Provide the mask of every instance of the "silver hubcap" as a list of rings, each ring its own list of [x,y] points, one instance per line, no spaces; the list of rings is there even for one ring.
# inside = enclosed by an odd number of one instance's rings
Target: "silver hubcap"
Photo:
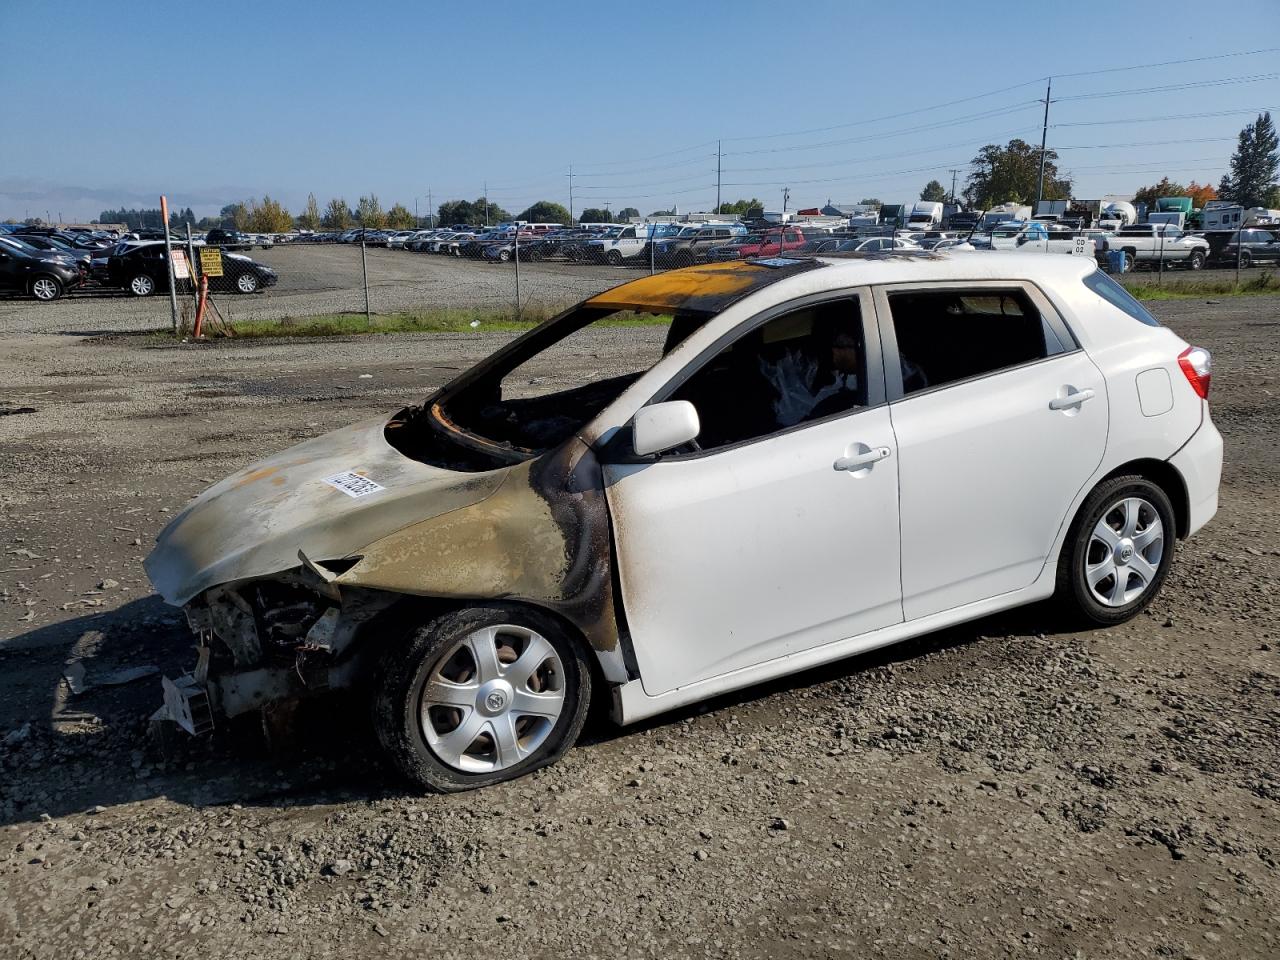
[[[1105,606],[1118,607],[1132,602],[1144,594],[1155,580],[1164,553],[1164,533],[1159,514],[1151,503],[1142,498],[1132,497],[1115,502],[1096,524],[1090,538],[1085,559],[1085,577],[1091,591],[1096,599]]]
[[[51,300],[57,295],[57,286],[53,281],[46,279],[40,279],[35,281],[33,288],[34,295],[39,299],[44,300]]]
[[[446,765],[468,773],[494,772],[515,765],[533,754],[545,741],[558,720],[564,705],[564,667],[554,648],[543,636],[525,627],[505,624],[481,629],[456,643],[438,662],[422,686],[419,717],[424,738],[435,755]]]
[[[140,295],[148,295],[151,291],[153,287],[152,281],[148,277],[142,276],[138,276],[132,282],[131,287],[134,293]]]
[[[238,287],[242,292],[247,293],[253,292],[256,288],[256,280],[251,274],[242,274],[237,281]]]

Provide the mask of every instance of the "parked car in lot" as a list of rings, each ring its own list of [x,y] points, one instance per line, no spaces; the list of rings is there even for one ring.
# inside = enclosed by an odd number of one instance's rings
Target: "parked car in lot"
[[[161,714],[195,733],[218,728],[224,718],[341,689],[364,692],[387,759],[420,788],[452,792],[509,780],[557,760],[580,734],[595,685],[607,685],[616,720],[627,723],[819,664],[1053,596],[1066,621],[1110,626],[1132,619],[1158,595],[1174,560],[1174,541],[1195,534],[1216,512],[1223,443],[1209,416],[1210,355],[1167,330],[1088,258],[997,253],[711,264],[639,279],[596,295],[507,345],[417,405],[310,440],[229,476],[192,501],[160,533],[145,566],[158,594],[185,610],[197,641],[199,670],[166,682]],[[633,310],[673,317],[665,338],[640,351],[632,338],[598,337],[596,327]],[[598,355],[604,378],[575,386],[540,374],[568,351]]]
[[[1120,250],[1125,254],[1125,271],[1134,269],[1140,265],[1158,266],[1162,259],[1169,265],[1183,265],[1195,271],[1204,267],[1209,255],[1210,245],[1205,238],[1184,233],[1178,227],[1168,224],[1141,224],[1122,227],[1115,232],[1110,244],[1111,249]]]
[[[84,267],[70,256],[37,249],[8,234],[0,235],[0,292],[7,294],[24,294],[45,302],[55,300],[81,284],[85,278]]]
[[[712,223],[682,228],[676,235],[656,241],[655,258],[658,263],[667,266],[688,266],[708,259],[711,250],[747,236],[746,226],[739,224]]]
[[[122,244],[107,258],[104,271],[104,285],[126,290],[136,296],[148,296],[157,291],[167,291],[169,282],[168,265],[164,243],[144,242],[131,245]],[[210,288],[216,292],[224,291],[247,294],[275,285],[279,278],[275,271],[240,254],[229,253],[224,250],[222,257],[223,276],[210,278]]]
[[[90,250],[74,246],[54,234],[42,235],[31,235],[23,233],[14,233],[10,236],[38,250],[53,254],[60,254],[66,256],[80,264],[87,270],[92,256]]]
[[[253,240],[249,235],[233,230],[226,230],[219,228],[215,228],[208,231],[205,238],[206,245],[217,246],[224,250],[235,251],[246,251],[252,248]]]
[[[1256,263],[1280,263],[1280,234],[1257,228],[1248,228],[1243,230],[1236,231],[1221,249],[1220,262],[1225,266],[1232,266],[1238,261],[1241,267],[1247,268]]]

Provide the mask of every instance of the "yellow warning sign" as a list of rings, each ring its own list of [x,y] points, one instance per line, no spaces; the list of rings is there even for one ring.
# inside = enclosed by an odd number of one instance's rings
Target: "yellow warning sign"
[[[215,247],[201,247],[200,252],[200,268],[203,275],[209,277],[223,277],[223,267],[221,250]]]

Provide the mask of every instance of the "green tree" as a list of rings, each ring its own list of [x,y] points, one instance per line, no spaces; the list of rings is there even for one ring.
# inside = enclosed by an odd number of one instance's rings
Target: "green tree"
[[[598,223],[611,222],[611,215],[607,210],[598,208],[585,208],[578,217],[580,223]]]
[[[297,223],[300,228],[313,231],[319,230],[322,222],[322,216],[314,193],[309,193],[305,210],[297,217]]]
[[[534,223],[551,223],[568,224],[572,222],[572,218],[566,208],[558,203],[547,201],[538,201],[513,218]]]
[[[673,210],[659,210],[651,212],[650,217],[661,216],[666,217],[675,215]],[[589,222],[585,218],[579,218],[584,222]]]
[[[922,190],[919,199],[926,202],[941,202],[947,200],[947,195],[945,187],[935,179],[929,181]]]
[[[282,205],[265,194],[261,202],[248,201],[248,229],[260,233],[276,233],[287,232],[293,229],[293,217]]]
[[[1184,196],[1190,196],[1190,191],[1188,187],[1170,180],[1166,175],[1157,183],[1150,186],[1143,187],[1136,191],[1133,199],[1133,203],[1144,203],[1150,208],[1154,208],[1156,200],[1163,197]]]
[[[1029,203],[1036,199],[1040,156],[1039,148],[1016,138],[1003,147],[993,144],[984,146],[973,160],[963,195],[970,206],[982,209],[1004,202]],[[1056,162],[1058,157],[1055,151],[1047,150],[1045,156],[1043,195],[1045,199],[1066,199],[1070,197],[1072,182],[1069,178],[1059,176]]]
[[[638,209],[634,207],[625,207],[617,215],[619,220],[624,221],[634,217],[636,218],[640,217],[640,213]]]
[[[748,219],[756,219],[763,216],[763,203],[756,198],[751,198],[750,200],[742,199],[731,202],[722,202],[714,212],[719,215],[728,215],[742,217]]]
[[[356,218],[360,225],[367,229],[381,229],[387,226],[387,216],[375,194],[359,197],[356,212]]]
[[[446,201],[438,206],[438,220],[442,225],[463,224],[492,224],[503,221],[514,219],[508,211],[484,197],[480,197],[474,202],[462,200]]]
[[[249,209],[245,203],[235,202],[224,206],[219,213],[224,227],[243,231],[249,229]]]
[[[397,229],[408,229],[416,226],[416,220],[412,212],[402,204],[397,203],[386,213],[386,226]]]
[[[1262,205],[1270,209],[1280,209],[1280,183],[1270,187],[1264,196],[1263,204]]]
[[[324,226],[331,230],[347,230],[353,225],[353,217],[348,203],[343,198],[333,198],[328,202],[322,221]]]
[[[1223,176],[1218,189],[1219,197],[1245,207],[1264,206],[1268,198],[1276,199],[1273,192],[1280,180],[1280,142],[1269,112],[1261,113],[1255,122],[1248,125],[1240,132],[1236,151],[1231,160],[1230,172]]]
[[[877,208],[883,206],[882,201],[877,198],[865,198],[860,201],[860,204],[873,206]]]

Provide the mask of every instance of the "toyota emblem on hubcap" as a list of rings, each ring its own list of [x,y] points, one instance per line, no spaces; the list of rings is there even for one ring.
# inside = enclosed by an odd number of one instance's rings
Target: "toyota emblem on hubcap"
[[[491,710],[496,712],[501,710],[505,705],[505,697],[500,691],[492,691],[486,696],[485,701],[487,707]]]

